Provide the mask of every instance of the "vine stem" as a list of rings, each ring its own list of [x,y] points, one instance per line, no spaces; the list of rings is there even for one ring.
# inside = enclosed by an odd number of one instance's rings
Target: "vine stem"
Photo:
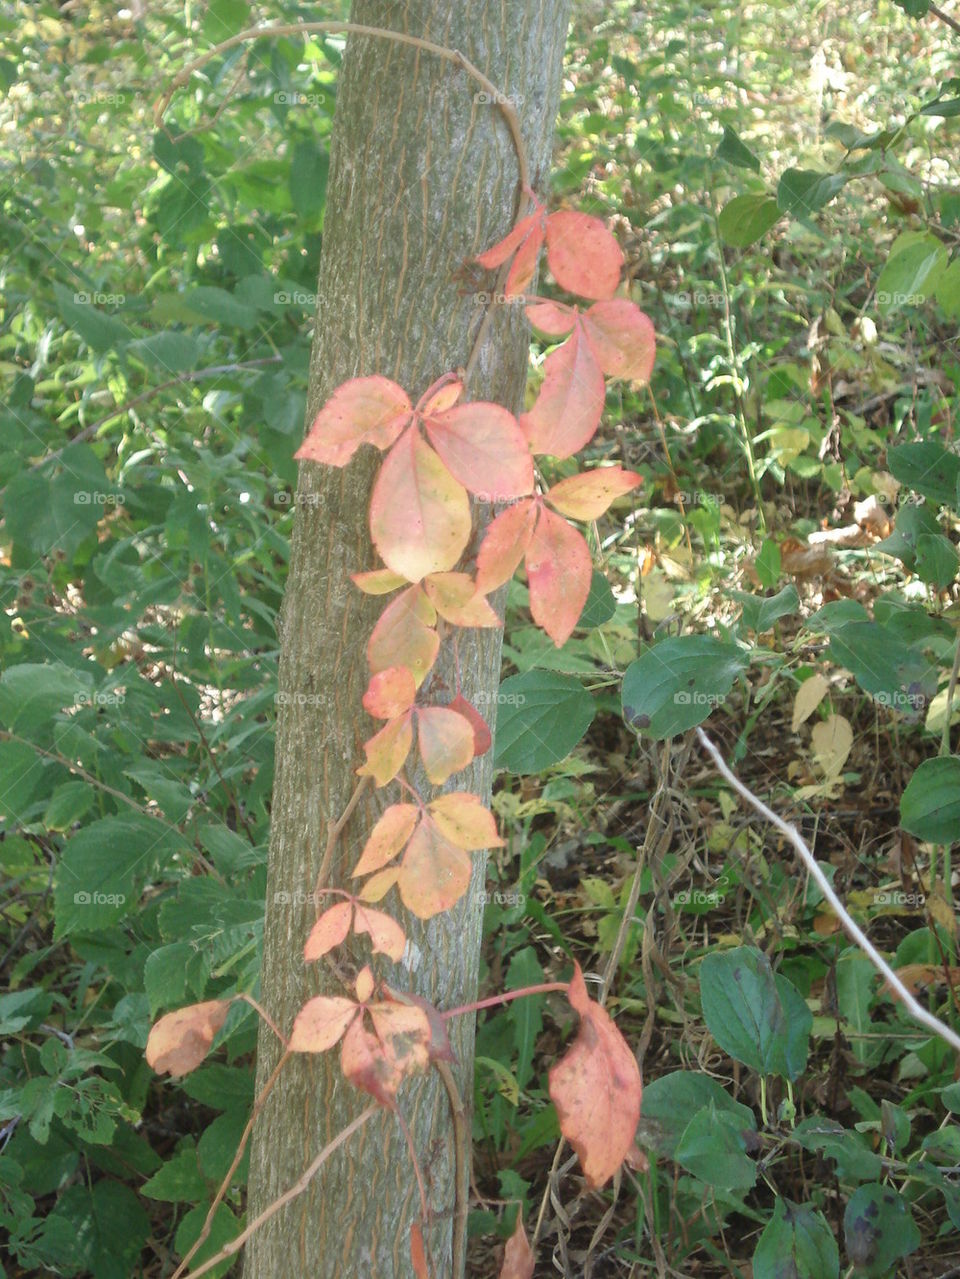
[[[960,1052],[960,1036],[918,1002],[849,914],[796,828],[782,819],[737,778],[726,763],[718,749],[699,726],[696,730],[697,737],[726,781],[759,813],[780,831],[791,844],[849,936],[870,960],[885,980],[889,988],[896,993],[913,1018],[931,1030],[956,1051]]]
[[[441,1012],[440,1016],[445,1019],[501,1005],[516,999],[533,995],[569,991],[569,983],[559,982],[552,982],[526,987],[516,990],[506,992],[448,1010]]]
[[[320,893],[329,874],[335,848],[339,837],[363,795],[371,779],[368,774],[360,780],[338,820],[330,826],[325,850],[318,872],[314,889],[314,900],[318,918],[320,913]]]
[[[236,1254],[252,1235],[284,1206],[301,1195],[308,1187],[311,1181],[325,1161],[358,1130],[383,1108],[375,1101],[362,1112],[322,1149],[297,1181],[265,1209],[238,1235],[216,1254],[188,1275],[186,1279],[198,1279],[224,1260]]]
[[[459,67],[488,93],[499,108],[508,126],[517,156],[521,185],[526,189],[529,185],[529,167],[518,116],[512,103],[491,80],[460,52],[421,37],[364,24],[331,20],[279,24],[248,28],[217,44],[182,69],[173,80],[168,90],[157,102],[154,109],[155,122],[159,127],[176,91],[188,82],[193,73],[217,56],[240,44],[258,39],[302,35],[306,33],[352,34],[381,38],[428,52]]]

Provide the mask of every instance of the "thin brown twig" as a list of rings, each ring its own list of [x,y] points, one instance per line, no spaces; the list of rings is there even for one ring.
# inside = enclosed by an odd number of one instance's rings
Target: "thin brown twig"
[[[329,829],[327,843],[315,882],[314,893],[315,908],[319,917],[320,911],[320,890],[324,887],[329,874],[337,841],[363,795],[371,779],[368,775],[361,778],[340,817]]]
[[[930,2],[928,11],[949,27],[955,32],[960,33],[960,22],[934,4]]]

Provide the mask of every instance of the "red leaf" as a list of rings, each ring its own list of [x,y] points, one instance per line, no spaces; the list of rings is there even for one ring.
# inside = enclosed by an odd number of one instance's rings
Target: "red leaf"
[[[371,716],[381,719],[391,719],[403,714],[413,705],[416,694],[416,685],[412,672],[405,666],[387,667],[372,677],[362,700],[364,707]]]
[[[449,703],[449,709],[454,710],[469,720],[473,729],[474,741],[474,757],[481,756],[489,750],[492,744],[492,736],[485,720],[476,708],[463,695],[459,695]]]
[[[486,594],[494,590],[510,579],[523,558],[532,538],[539,508],[538,502],[528,499],[512,505],[496,516],[487,529],[477,557],[477,587],[481,593]]]
[[[309,1000],[300,1010],[295,1018],[289,1042],[289,1050],[295,1052],[324,1052],[337,1043],[359,1012],[359,1007],[354,1001],[341,997],[318,996]]]
[[[506,1245],[503,1264],[500,1273],[499,1279],[533,1279],[535,1264],[535,1258],[524,1229],[522,1213],[518,1211],[515,1228]]]
[[[405,391],[389,379],[379,376],[353,378],[338,387],[317,415],[304,442],[294,456],[298,459],[315,461],[337,466],[344,466],[362,443],[371,443],[382,450],[391,447],[411,415],[412,407]]]
[[[225,1022],[231,1001],[226,999],[198,1003],[167,1014],[159,1019],[150,1030],[146,1047],[146,1062],[159,1074],[168,1073],[175,1078],[184,1076],[201,1064],[212,1044],[215,1035]]]
[[[557,483],[545,495],[545,500],[559,512],[568,517],[581,520],[594,520],[603,515],[614,500],[635,488],[643,482],[642,476],[634,472],[624,470],[618,466],[600,467],[590,471],[571,476]]]
[[[428,1050],[430,1060],[456,1061],[449,1039],[448,1023],[436,1007],[425,998],[410,992],[404,992],[402,998],[398,1002],[411,1003],[422,1009],[427,1017],[431,1032],[431,1038]]]
[[[304,948],[304,959],[308,962],[318,959],[343,942],[350,931],[353,908],[351,901],[338,903],[323,913],[312,928]]]
[[[415,410],[421,417],[428,416],[450,409],[458,400],[464,389],[463,381],[448,374],[440,378],[423,395],[417,405]]]
[[[407,1075],[426,1069],[429,1064],[430,1027],[422,1009],[392,1003],[370,1005],[368,1009],[377,1034],[368,1033],[359,1016],[345,1033],[341,1054],[341,1064],[344,1074],[358,1087],[368,1092],[384,1105],[393,1109],[397,1090]]]
[[[547,261],[554,278],[563,289],[586,298],[608,298],[614,294],[619,284],[624,258],[618,242],[599,218],[574,211],[562,211],[549,215],[546,226]]]
[[[580,1018],[580,1028],[576,1039],[564,1058],[549,1071],[549,1092],[558,1113],[561,1131],[577,1152],[589,1188],[599,1188],[611,1178],[631,1150],[640,1113],[642,1083],[635,1057],[610,1016],[600,1005],[590,1000],[578,965],[568,989],[568,999]]]
[[[501,620],[489,604],[484,595],[478,591],[476,583],[467,573],[452,572],[433,574],[423,580],[423,588],[439,614],[452,624],[463,627],[498,627],[502,625]]]
[[[466,892],[470,882],[471,860],[467,854],[445,839],[433,822],[425,818],[416,830],[404,854],[397,883],[404,905],[421,919],[427,919],[453,906]]]
[[[560,337],[570,332],[576,323],[577,309],[558,302],[541,300],[525,307],[525,313],[532,326],[542,333],[554,337]]]
[[[466,767],[473,758],[474,737],[471,723],[465,717],[446,707],[427,707],[416,710],[419,752],[424,769],[430,781],[440,786],[454,773]]]
[[[656,342],[654,324],[634,303],[624,299],[611,299],[592,305],[582,318],[582,323],[602,371],[612,377],[649,383],[654,362]]]
[[[440,458],[413,427],[400,438],[388,454],[375,480],[370,507],[370,529],[373,542],[386,565],[412,582],[418,582],[427,574],[452,569],[465,549],[471,530],[471,514],[466,490],[450,473]]]
[[[354,930],[356,934],[369,933],[373,950],[386,955],[395,962],[399,962],[402,958],[406,942],[406,935],[400,924],[390,916],[357,903],[354,912]]]
[[[483,402],[471,402],[424,419],[424,427],[431,442],[450,473],[472,493],[491,503],[526,495],[532,491],[534,476],[532,460],[526,439],[513,414],[499,405]]]
[[[582,612],[588,596],[592,574],[592,564],[589,549],[581,534],[563,519],[544,508],[525,559],[529,588],[530,608],[534,620],[550,637],[559,649],[569,638]]]
[[[508,297],[523,294],[533,277],[540,249],[544,241],[545,229],[544,208],[537,202],[534,212],[522,218],[505,238],[476,258],[477,262],[487,269],[496,269],[515,254],[505,285],[505,292]]]
[[[387,808],[376,823],[367,840],[360,858],[352,873],[352,877],[370,874],[388,864],[404,847],[412,834],[418,819],[419,811],[414,804],[394,804]]]
[[[363,744],[367,762],[356,770],[358,776],[372,776],[377,787],[385,786],[394,779],[409,755],[413,739],[412,711],[391,720],[378,732]]]
[[[603,375],[594,352],[578,318],[572,334],[563,345],[552,351],[545,359],[545,376],[533,407],[519,419],[533,453],[565,458],[577,453],[592,439],[600,422],[604,406],[605,386]]]
[[[420,686],[436,659],[440,644],[438,633],[432,628],[436,620],[436,611],[419,586],[411,586],[387,606],[374,628],[367,646],[367,659],[372,672],[377,673],[391,667],[404,666],[412,672],[416,685]]]
[[[477,795],[466,792],[454,792],[439,797],[428,805],[428,810],[437,828],[445,838],[458,847],[468,851],[473,851],[503,846],[504,842],[498,835],[494,816],[481,802]]]

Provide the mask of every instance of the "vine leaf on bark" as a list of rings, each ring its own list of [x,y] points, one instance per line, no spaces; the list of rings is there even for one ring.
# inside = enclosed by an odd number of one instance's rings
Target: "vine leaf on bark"
[[[351,896],[347,901],[337,903],[322,914],[310,932],[304,947],[304,959],[309,962],[317,959],[343,943],[352,928],[355,933],[369,935],[374,952],[385,954],[396,963],[402,958],[407,936],[400,924],[389,915],[373,909]]]

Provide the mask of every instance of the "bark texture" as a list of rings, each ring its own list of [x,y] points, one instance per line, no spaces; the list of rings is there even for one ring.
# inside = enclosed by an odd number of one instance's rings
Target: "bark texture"
[[[470,257],[501,237],[513,223],[518,164],[498,107],[476,98],[479,88],[462,70],[429,54],[373,38],[349,38],[337,92],[307,423],[338,384],[356,375],[383,374],[401,383],[414,401],[438,375],[465,364],[484,312],[459,270]],[[343,471],[305,463],[300,470],[291,563],[281,620],[280,697],[261,1000],[285,1031],[304,1002],[317,993],[344,993],[322,964],[303,965],[302,946],[315,914],[310,896],[331,821],[341,814],[354,788],[364,740],[375,727],[360,708],[368,677],[364,645],[385,600],[365,598],[349,581],[350,572],[377,566],[365,518],[378,457],[365,447]],[[412,1276],[408,1231],[419,1216],[419,1196],[405,1140],[395,1120],[387,1114],[374,1118],[330,1161],[305,1194],[273,1217],[246,1246],[245,1279],[385,1279]],[[567,23],[567,0],[356,0],[351,20],[415,34],[459,50],[517,102],[535,188],[545,194]],[[337,1052],[295,1058],[285,1069],[258,1122],[252,1144],[248,1213],[252,1218],[295,1181],[319,1149],[370,1101],[342,1079]],[[376,964],[388,981],[449,1007],[475,998],[482,918],[483,858],[476,854],[471,890],[455,909],[424,924],[403,911],[394,891],[385,899],[414,944],[409,965]],[[440,1277],[454,1279],[451,1245],[455,1182],[452,1128],[446,1092],[433,1072],[402,1087],[399,1101],[413,1131],[435,1220],[426,1238]],[[497,306],[467,395],[520,409],[526,378],[527,329],[520,306]],[[500,631],[460,631],[462,688],[494,725],[500,654]],[[396,797],[396,786],[366,795],[340,840],[332,882],[343,884],[378,813]],[[452,1029],[459,1088],[469,1106],[473,1076],[473,1018],[461,1018]],[[447,786],[489,796],[492,766],[488,755]],[[447,642],[430,683],[431,702],[454,696],[454,666]],[[277,1041],[266,1031],[258,1044],[258,1089],[279,1058]],[[365,945],[351,942],[359,964],[366,959]]]

